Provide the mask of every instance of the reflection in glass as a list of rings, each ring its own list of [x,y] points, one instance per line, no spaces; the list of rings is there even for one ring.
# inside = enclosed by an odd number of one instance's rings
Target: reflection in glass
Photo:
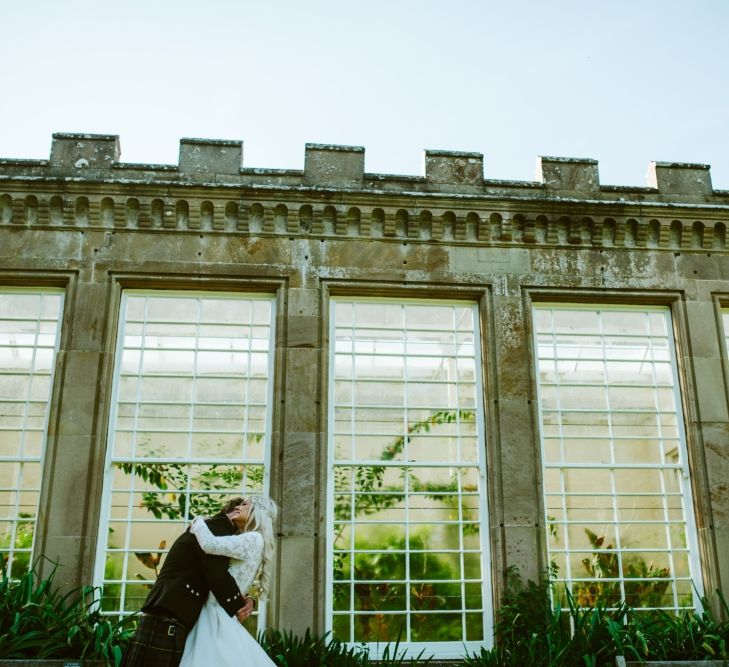
[[[548,555],[558,577],[571,591],[578,603],[590,607],[599,601],[614,605],[624,600],[634,607],[678,609],[686,605],[686,593],[675,593],[679,585],[697,575],[686,547],[690,529],[684,499],[689,493],[680,431],[681,417],[669,333],[671,329],[668,309],[538,305],[533,309],[543,458],[543,478]]]

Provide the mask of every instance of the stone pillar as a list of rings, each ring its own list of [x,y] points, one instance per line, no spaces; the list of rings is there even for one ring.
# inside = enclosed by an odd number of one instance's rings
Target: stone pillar
[[[318,490],[319,485],[320,453],[325,447],[320,418],[319,383],[321,354],[320,325],[321,318],[319,292],[316,277],[307,277],[305,268],[291,282],[284,321],[279,324],[285,332],[285,346],[280,356],[285,365],[282,394],[283,415],[279,472],[281,513],[279,547],[279,564],[276,628],[302,634],[308,626],[319,633],[318,618],[324,597],[323,585],[317,578],[319,557],[324,553]],[[302,241],[295,255],[297,263],[306,262],[308,242]]]
[[[496,389],[495,394],[487,399],[496,402],[495,411],[498,416],[498,447],[494,454],[500,470],[501,496],[499,505],[491,512],[494,525],[498,520],[503,542],[502,575],[510,566],[516,566],[524,579],[538,580],[543,569],[540,513],[541,499],[539,489],[535,483],[538,476],[539,456],[538,441],[533,422],[534,407],[531,401],[532,384],[529,349],[532,343],[525,325],[530,313],[525,312],[519,286],[512,276],[503,276],[506,287],[504,291],[497,289],[494,298],[493,325],[494,329]]]
[[[725,558],[729,550],[729,498],[726,491],[729,474],[729,400],[725,376],[725,356],[720,348],[724,344],[722,327],[708,326],[717,318],[716,308],[708,289],[702,291],[704,299],[686,302],[689,343],[683,349],[679,364],[694,371],[695,391],[687,393],[686,427],[689,439],[689,460],[699,541],[699,547],[707,596],[711,597],[714,590],[718,588],[729,597],[729,559]],[[711,548],[715,541],[715,553]]]
[[[63,326],[68,330],[62,338],[66,345],[58,353],[51,416],[43,473],[38,521],[38,541],[34,552],[60,564],[57,577],[59,583],[74,585],[89,584],[92,580],[99,519],[100,496],[105,449],[105,434],[99,432],[99,408],[107,403],[102,385],[106,364],[105,339],[108,290],[106,285],[94,281],[91,268],[81,271],[73,290],[67,290]],[[50,570],[50,563],[43,561],[42,568],[45,575]]]

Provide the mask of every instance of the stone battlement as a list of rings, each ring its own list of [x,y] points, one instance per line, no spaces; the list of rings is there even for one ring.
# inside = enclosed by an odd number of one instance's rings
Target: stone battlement
[[[68,180],[101,180],[105,181],[242,186],[262,188],[312,188],[326,190],[374,191],[472,196],[537,197],[705,204],[729,204],[729,191],[715,191],[712,186],[709,166],[702,164],[650,162],[645,187],[601,185],[597,161],[592,159],[559,157],[538,157],[535,181],[511,181],[491,179],[485,176],[483,155],[479,153],[437,150],[424,150],[424,174],[417,176],[365,173],[365,148],[357,146],[305,144],[304,170],[251,168],[243,166],[243,141],[181,138],[178,165],[122,163],[119,138],[115,135],[56,133],[53,137],[49,160],[0,159],[0,179],[31,178],[60,178]]]

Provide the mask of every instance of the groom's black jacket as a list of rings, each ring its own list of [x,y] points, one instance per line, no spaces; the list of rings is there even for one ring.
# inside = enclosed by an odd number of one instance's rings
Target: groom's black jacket
[[[190,629],[195,623],[209,592],[213,593],[218,601],[228,614],[232,616],[244,606],[244,600],[235,581],[228,571],[228,557],[206,555],[200,547],[195,536],[188,530],[175,540],[167,555],[158,577],[151,590],[142,608],[143,612],[176,617]],[[220,513],[205,522],[214,535],[231,535],[235,533],[233,525],[225,514]]]

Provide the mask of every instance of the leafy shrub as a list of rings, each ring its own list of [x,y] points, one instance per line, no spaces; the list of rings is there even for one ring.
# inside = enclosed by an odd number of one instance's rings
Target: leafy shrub
[[[26,572],[19,579],[11,577],[3,567],[0,582],[0,658],[66,658],[113,661],[117,666],[120,662],[123,649],[133,633],[134,619],[129,617],[119,621],[101,615],[93,587],[87,586],[62,593],[54,584],[56,564],[46,579],[40,579],[35,568]]]
[[[637,658],[656,660],[729,660],[729,619],[729,607],[721,592],[717,590],[716,595],[724,614],[725,620],[719,620],[711,610],[711,603],[706,598],[702,599],[703,612],[699,613],[686,611],[677,616],[662,611],[631,613],[625,628],[626,643],[630,648],[629,653]]]
[[[393,643],[386,644],[381,657],[376,660],[371,660],[367,648],[363,646],[348,646],[327,635],[316,637],[307,629],[303,637],[299,637],[289,632],[269,629],[259,634],[258,640],[271,659],[280,667],[368,667],[373,664],[379,667],[426,666],[432,658],[423,658],[424,651],[414,657],[406,657],[406,651],[400,648],[400,639]]]
[[[702,599],[704,611],[700,613],[687,611],[677,616],[661,611],[633,610],[624,604],[609,608],[613,601],[597,600],[597,605],[584,607],[566,590],[567,609],[551,606],[550,583],[522,582],[515,569],[508,572],[506,594],[496,616],[494,648],[467,656],[463,663],[469,667],[604,667],[614,665],[615,657],[620,654],[637,661],[654,660],[729,659],[729,620],[720,620],[713,614],[708,600]],[[729,619],[729,607],[720,593],[716,591],[725,615]]]
[[[274,662],[281,667],[308,667],[312,665],[318,665],[322,667],[362,667],[367,664],[367,654],[363,648],[349,647],[326,635],[315,637],[308,628],[302,638],[290,632],[268,629],[259,634],[258,641]]]

